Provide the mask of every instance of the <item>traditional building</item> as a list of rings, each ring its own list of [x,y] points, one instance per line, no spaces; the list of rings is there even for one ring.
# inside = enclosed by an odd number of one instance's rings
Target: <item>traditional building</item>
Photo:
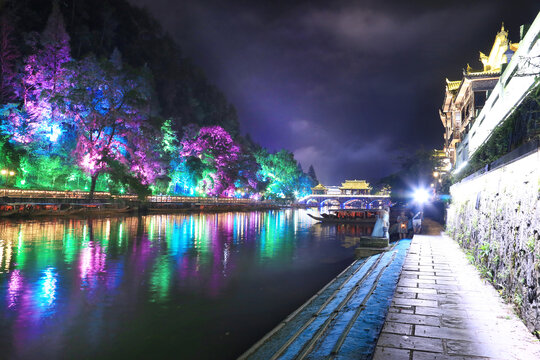
[[[442,108],[440,112],[440,117],[444,127],[444,148],[445,154],[450,160],[450,162],[454,167],[459,157],[467,158],[468,154],[464,152],[459,153],[458,144],[468,141],[467,135],[485,104],[486,100],[497,83],[502,71],[512,55],[518,48],[519,44],[509,42],[508,34],[503,25],[497,35],[488,57],[481,52],[479,58],[483,66],[483,70],[475,70],[467,64],[467,68],[463,72],[463,79],[456,81],[446,80],[445,96]]]
[[[339,189],[340,189],[342,195],[366,195],[370,193],[371,188],[369,185],[369,183],[364,180],[346,180]]]
[[[529,94],[538,87],[538,79],[540,75],[540,12],[530,26],[521,26],[519,47],[513,56],[509,57],[509,63],[504,66],[503,72],[478,116],[476,121],[471,127],[467,135],[467,142],[463,142],[457,150],[459,155],[460,151],[467,156],[461,156],[463,165],[479,148],[489,140],[494,131],[508,119],[522,104]],[[528,132],[530,136],[539,129],[540,121],[536,120],[536,124],[532,121],[523,129],[521,135],[516,134],[516,139]],[[534,119],[536,115],[531,115],[530,120]]]
[[[319,183],[318,185],[312,188],[312,194],[317,195],[323,195],[327,193],[327,188],[323,185]]]
[[[497,273],[497,283],[502,285],[501,295],[508,297],[522,294],[529,299],[516,304],[529,330],[540,332],[540,318],[537,313],[540,306],[539,292],[531,291],[531,280],[540,278],[539,266],[533,266],[538,247],[538,230],[540,226],[539,206],[540,164],[540,81],[540,11],[531,26],[521,26],[519,47],[505,66],[499,79],[467,134],[466,139],[457,146],[457,153],[468,154],[468,158],[458,156],[454,172],[460,180],[450,187],[451,202],[447,212],[446,229],[456,241],[465,237],[469,240],[461,245],[468,249],[483,247],[498,249],[495,258],[487,260],[481,252],[473,253],[474,260],[483,263],[486,272]]]
[[[366,195],[370,193],[371,188],[368,182],[364,180],[347,180],[339,186],[327,186],[320,184],[312,188],[312,194],[315,195]]]

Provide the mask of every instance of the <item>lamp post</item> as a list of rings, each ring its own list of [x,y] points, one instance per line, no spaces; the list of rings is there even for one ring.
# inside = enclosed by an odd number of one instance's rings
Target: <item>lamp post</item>
[[[3,169],[0,172],[1,173],[4,184],[5,187],[9,186],[9,179],[15,175],[15,173],[13,170]]]

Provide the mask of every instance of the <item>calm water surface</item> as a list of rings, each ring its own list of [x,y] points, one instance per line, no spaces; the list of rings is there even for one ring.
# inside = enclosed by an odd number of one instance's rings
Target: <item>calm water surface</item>
[[[235,358],[304,302],[348,265],[354,258],[354,243],[359,235],[367,229],[314,224],[303,209],[264,212],[179,215],[157,215],[138,217],[92,219],[62,219],[31,221],[0,221],[0,358],[24,359],[71,358],[123,358],[226,359]]]

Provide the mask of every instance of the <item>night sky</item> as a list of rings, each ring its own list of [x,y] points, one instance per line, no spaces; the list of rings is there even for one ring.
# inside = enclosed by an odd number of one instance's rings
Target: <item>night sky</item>
[[[177,41],[187,56],[192,58],[237,108],[242,132],[249,133],[255,141],[271,150],[287,149],[293,152],[305,170],[313,163],[320,181],[326,184],[338,184],[346,179],[368,179],[372,181],[399,170],[399,157],[416,150],[442,148],[443,129],[438,112],[443,100],[445,79],[459,80],[467,63],[480,70],[478,50],[488,54],[503,20],[512,42],[519,42],[519,25],[532,22],[540,9],[538,1],[361,1],[270,1],[266,3],[248,0],[218,1],[128,0],[134,4],[146,7]]]

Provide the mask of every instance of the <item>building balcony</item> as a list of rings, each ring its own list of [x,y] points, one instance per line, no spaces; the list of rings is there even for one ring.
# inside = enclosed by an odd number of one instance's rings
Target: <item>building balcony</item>
[[[451,138],[451,142],[453,145],[459,142],[461,142],[462,136],[461,138],[461,133],[459,131],[455,130],[456,131],[453,131]]]

